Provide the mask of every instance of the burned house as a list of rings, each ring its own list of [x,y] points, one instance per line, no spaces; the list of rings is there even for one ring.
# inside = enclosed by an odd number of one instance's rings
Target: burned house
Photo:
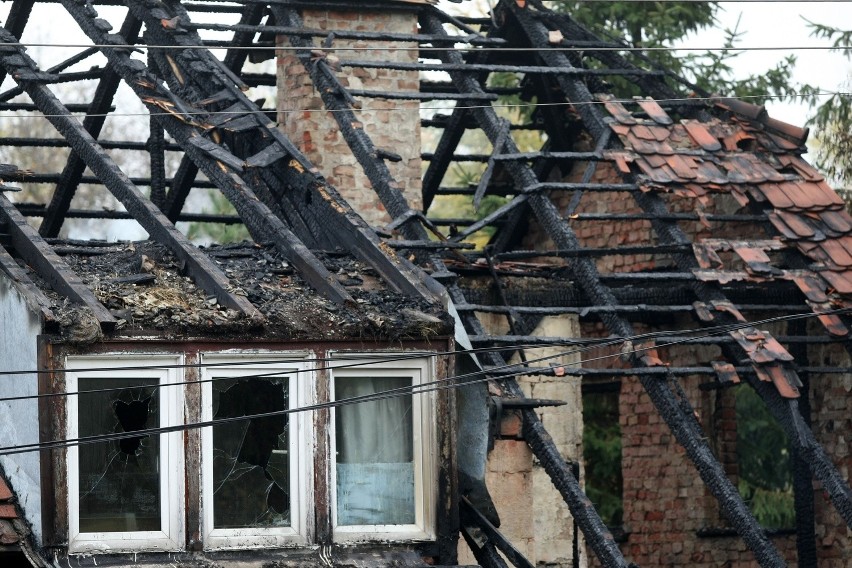
[[[110,565],[405,566],[475,564],[486,566],[847,566],[851,556],[849,296],[852,292],[852,218],[822,176],[801,158],[808,131],[772,119],[761,106],[706,94],[617,41],[601,37],[537,2],[501,0],[488,17],[453,17],[425,1],[12,1],[1,31],[2,109],[52,124],[53,133],[0,138],[0,151],[48,149],[63,156],[58,172],[24,156],[0,171],[0,314],[0,464],[9,492],[0,487],[0,543],[19,546],[32,565]],[[745,460],[777,434],[784,437],[782,456],[767,456],[793,512],[784,526],[761,527]],[[584,421],[616,426],[619,515],[603,515],[603,502],[587,496],[599,481],[584,453]],[[41,19],[49,17],[86,38],[66,60],[42,65],[26,47]],[[69,238],[68,225],[85,220],[134,222],[148,240]],[[250,240],[200,247],[185,237],[186,223],[245,227]],[[213,213],[194,209],[193,195],[211,190],[230,205]],[[107,132],[108,119],[124,115],[146,125],[140,139],[130,127]],[[16,200],[15,188],[50,186],[44,202]],[[738,404],[742,392],[752,393],[765,422]],[[609,412],[591,415],[587,402],[605,396]],[[616,98],[613,84],[629,83],[636,96]],[[83,200],[82,190],[113,202]]]

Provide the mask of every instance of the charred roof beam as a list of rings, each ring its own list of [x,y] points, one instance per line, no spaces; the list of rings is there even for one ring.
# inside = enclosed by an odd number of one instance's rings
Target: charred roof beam
[[[183,156],[173,182],[167,195],[163,210],[171,221],[175,221],[181,213],[186,200],[194,184],[198,171],[197,167],[188,156]],[[248,57],[249,51],[242,49],[228,49],[225,55],[224,64],[235,73],[239,73]],[[254,25],[260,22],[265,9],[263,4],[246,4],[243,8],[240,22],[245,24]],[[255,35],[253,32],[236,32],[230,43],[231,46],[244,46],[252,43]]]
[[[47,237],[56,237],[59,233],[72,200],[86,168],[86,163],[76,151],[72,151],[68,158],[39,229],[41,235]],[[108,67],[104,72],[96,90],[92,101],[87,110],[87,115],[83,122],[83,128],[94,138],[98,138],[106,120],[106,114],[111,106],[120,81],[118,74]],[[132,15],[128,14],[118,34],[128,43],[135,43],[141,28],[141,22]]]
[[[777,387],[749,375],[749,383],[762,398],[775,419],[780,423],[794,447],[805,459],[811,467],[814,474],[822,483],[836,509],[848,526],[852,529],[852,491],[836,467],[817,441],[798,408],[796,398],[783,398]],[[660,218],[669,212],[659,195],[634,192],[635,200],[642,210],[652,216],[651,223],[661,243],[674,246],[688,244],[690,240],[677,224]],[[524,29],[533,46],[547,46],[547,29],[540,20],[530,16],[528,12],[509,2],[507,8]],[[729,302],[722,291],[708,283],[695,281],[693,288],[697,296],[704,301]],[[590,95],[582,92],[585,88],[581,83],[563,78],[557,78],[561,89],[574,100],[591,100]],[[583,112],[581,107],[580,112],[589,130],[593,132],[608,128],[603,122],[599,110],[595,107],[593,112]],[[671,257],[682,271],[691,271],[699,266],[694,256],[675,252]],[[562,52],[542,50],[538,56],[555,67],[566,65],[566,58]],[[719,311],[714,320],[714,324],[733,324],[739,321],[730,313]],[[732,345],[731,357],[736,360],[747,355],[743,349]],[[785,368],[784,372],[796,379],[795,370]],[[782,361],[777,361],[768,366],[784,367]],[[585,98],[573,99],[576,93]],[[756,370],[762,364],[755,363]],[[590,108],[595,105],[583,105]]]
[[[679,399],[666,383],[640,376],[640,381],[678,441],[683,447],[704,481],[763,566],[783,566],[783,561],[775,547],[766,536],[715,457],[694,417],[693,410],[687,401]],[[579,249],[578,239],[547,195],[536,193],[530,195],[529,202],[542,227],[561,249]],[[569,265],[577,281],[596,304],[613,305],[618,302],[610,290],[602,284],[594,262],[588,259],[578,259]],[[492,107],[474,108],[473,113],[493,145],[501,133],[500,119]],[[614,555],[609,542],[588,530],[588,526],[584,528],[587,540],[606,566],[623,565],[623,557]],[[597,140],[603,135],[606,126],[596,105],[582,104],[576,109],[583,119],[593,137]],[[505,167],[519,187],[525,188],[539,183],[535,174],[528,166],[517,162],[508,162]],[[602,318],[612,333],[623,338],[634,335],[631,325],[616,314],[602,314]],[[457,71],[449,73],[460,92],[478,92],[481,88],[470,73]],[[582,83],[576,84],[572,82],[570,91],[565,94],[573,101],[591,101],[591,95]],[[436,34],[445,33],[439,20],[430,16],[421,17],[421,24],[427,33]],[[537,455],[541,449],[539,428],[525,425],[525,433],[535,436],[527,441]],[[442,57],[442,61],[454,64],[464,64],[460,54],[447,51]],[[550,478],[557,484],[569,483],[570,471]],[[520,152],[510,139],[506,144],[506,150],[511,153]],[[646,365],[639,359],[635,362],[642,367]]]
[[[93,293],[64,261],[54,252],[49,244],[43,240],[36,230],[32,228],[2,192],[0,192],[0,222],[4,223],[11,238],[12,246],[17,254],[57,292],[67,297],[73,302],[81,304],[90,310],[102,329],[111,330],[116,325],[117,321]],[[43,304],[45,300],[43,294],[38,304]]]
[[[152,237],[167,246],[181,260],[187,264],[189,273],[200,287],[215,296],[223,305],[236,310],[254,319],[261,320],[262,316],[246,298],[232,293],[230,284],[224,274],[212,261],[191,244],[157,208],[138,190],[85,129],[47,87],[37,80],[38,70],[35,64],[20,47],[11,47],[0,51],[0,64],[16,80],[53,125],[66,139],[88,166]],[[7,44],[19,43],[18,39],[4,30],[0,30],[0,42]]]

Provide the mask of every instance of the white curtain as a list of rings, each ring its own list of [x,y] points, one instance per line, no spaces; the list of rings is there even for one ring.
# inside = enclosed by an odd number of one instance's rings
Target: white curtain
[[[335,409],[337,477],[337,523],[342,525],[411,524],[415,523],[412,396],[408,394],[375,401],[340,406]],[[335,400],[341,400],[411,386],[411,377],[338,377],[335,382]]]

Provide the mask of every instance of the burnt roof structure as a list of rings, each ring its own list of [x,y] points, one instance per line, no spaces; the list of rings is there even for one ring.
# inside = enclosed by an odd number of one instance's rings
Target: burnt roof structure
[[[798,410],[800,374],[815,371],[791,355],[810,343],[836,343],[849,351],[849,316],[835,311],[848,306],[852,289],[852,218],[819,173],[801,159],[807,132],[769,118],[762,107],[739,101],[713,98],[616,41],[599,38],[566,15],[553,13],[537,2],[501,0],[491,18],[457,18],[422,2],[395,2],[395,9],[416,11],[420,33],[408,35],[310,29],[303,25],[298,8],[336,8],[346,1],[252,0],[208,3],[171,0],[127,1],[120,30],[98,15],[100,7],[125,6],[123,2],[58,1],[93,45],[47,69],[41,69],[21,43],[33,6],[56,3],[15,0],[0,36],[0,67],[18,86],[0,94],[5,110],[43,113],[59,133],[58,137],[1,139],[0,146],[73,148],[62,172],[8,172],[3,181],[54,183],[50,204],[13,203],[0,193],[0,218],[5,230],[0,267],[24,288],[47,319],[54,305],[12,257],[19,257],[57,294],[88,307],[107,333],[117,320],[56,249],[65,244],[54,240],[68,218],[133,218],[184,267],[197,287],[246,319],[262,322],[267,315],[234,288],[223,270],[173,226],[178,221],[242,222],[257,243],[269,244],[318,293],[331,302],[352,303],[353,295],[334,277],[316,251],[341,249],[377,273],[392,290],[431,303],[446,289],[475,347],[505,346],[478,356],[507,397],[524,398],[514,375],[612,376],[627,373],[637,377],[729,520],[763,567],[784,563],[714,456],[687,400],[663,378],[698,374],[710,383],[749,382],[785,430],[802,464],[818,479],[847,526],[852,527],[852,492]],[[272,57],[275,35],[287,36],[393,222],[379,233],[365,224],[245,90],[248,86],[275,85],[275,75],[246,70],[247,59]],[[537,316],[569,313],[600,324],[615,338],[631,338],[642,328],[685,318],[718,332],[692,341],[720,347],[726,359],[671,369],[650,351],[625,352],[630,371],[508,363],[515,344],[571,344],[571,338],[530,336]],[[351,91],[341,79],[352,68],[372,68],[422,71],[421,92],[400,97],[443,102],[448,109],[423,118],[422,125],[439,133],[423,178],[423,211],[411,209],[386,164],[394,155],[376,146],[358,120],[358,98],[396,95]],[[523,409],[524,438],[566,501],[591,550],[605,567],[628,566],[622,553],[531,407]],[[148,142],[97,139],[107,116],[122,109],[114,95],[123,81],[152,116]],[[357,60],[352,54],[331,58],[336,38],[382,43],[406,41],[424,48],[417,63]],[[446,195],[503,196],[503,204],[482,218],[430,218],[430,204]],[[816,314],[824,328],[777,339],[747,323],[776,314]],[[239,218],[183,212],[191,188],[213,186],[228,198]],[[72,209],[75,189],[83,182],[103,184],[127,212]],[[502,566],[498,549],[520,567],[526,560],[484,520],[487,538],[475,554],[483,566]],[[511,279],[543,277],[552,303],[545,306],[514,301]],[[110,156],[116,151],[140,151],[150,162],[150,177],[131,179]],[[84,103],[60,101],[55,85],[97,80],[94,96]],[[516,124],[501,115],[495,101],[503,94],[518,95],[531,106]],[[448,170],[470,162],[484,165],[473,184],[446,185]],[[492,336],[478,317],[485,312],[506,315],[511,327],[508,335]],[[481,131],[490,143],[491,152],[471,155],[461,141],[468,131]],[[521,151],[514,135],[520,131],[542,132],[547,142],[535,151]],[[628,80],[642,94],[630,100],[611,97],[613,80]],[[488,248],[472,252],[465,239],[486,228],[494,229]],[[493,287],[484,295],[468,282],[477,274],[492,278]],[[511,73],[518,85],[494,88],[490,75]],[[98,52],[108,64],[80,72],[76,67]],[[180,166],[167,178],[164,155],[180,152]],[[603,223],[612,228],[606,244],[591,242]],[[133,51],[136,44],[150,45],[147,62]],[[43,218],[37,232],[26,223],[25,215]],[[809,528],[804,520],[798,528],[806,540]],[[209,48],[228,48],[221,59]],[[80,123],[71,112],[87,114]]]

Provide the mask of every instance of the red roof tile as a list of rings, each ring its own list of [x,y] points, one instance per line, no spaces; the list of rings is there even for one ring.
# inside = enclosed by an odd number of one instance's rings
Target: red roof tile
[[[723,149],[720,141],[707,130],[704,125],[697,121],[685,120],[681,122],[690,136],[696,144],[700,146],[705,150],[711,152],[715,152]]]
[[[841,233],[848,233],[852,231],[852,217],[844,210],[828,210],[819,213],[820,220],[831,230]]]
[[[643,99],[637,100],[640,107],[648,114],[649,118],[662,125],[670,125],[674,122],[672,120],[657,102],[649,98],[647,99]]]
[[[612,100],[605,100],[605,107],[610,114],[619,122],[626,125],[633,125],[638,124],[636,120],[626,108],[619,102]]]

